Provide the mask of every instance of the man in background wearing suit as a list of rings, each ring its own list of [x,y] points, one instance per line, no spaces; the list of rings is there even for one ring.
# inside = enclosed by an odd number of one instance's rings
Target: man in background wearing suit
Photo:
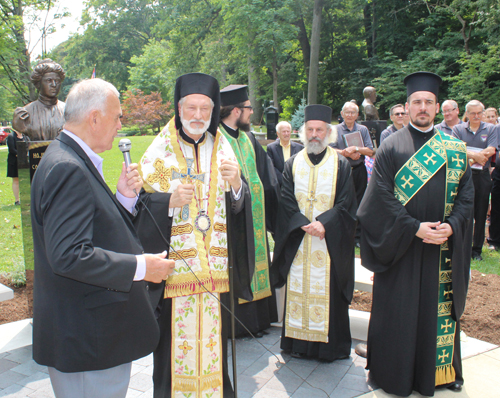
[[[56,398],[125,397],[130,377],[131,362],[152,352],[159,341],[159,330],[149,298],[147,281],[158,283],[167,278],[174,266],[174,262],[165,259],[166,254],[144,254],[131,220],[137,193],[143,185],[135,163],[127,168],[123,165],[115,196],[105,183],[102,172],[102,159],[96,154],[112,148],[113,140],[121,126],[120,119],[122,115],[118,92],[114,86],[100,79],[81,81],[72,88],[67,98],[64,129],[46,151],[33,179],[31,201],[35,264],[33,334],[33,355],[36,362],[47,366]]]
[[[282,185],[282,175],[285,163],[289,158],[304,148],[302,144],[291,141],[290,138],[292,129],[290,123],[283,121],[277,124],[276,129],[278,137],[275,142],[272,143],[267,146],[267,153],[273,163],[280,186]]]

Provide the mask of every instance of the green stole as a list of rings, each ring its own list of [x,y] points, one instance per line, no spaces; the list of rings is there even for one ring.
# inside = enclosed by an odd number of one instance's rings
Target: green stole
[[[448,218],[452,211],[460,180],[467,168],[467,160],[465,143],[436,129],[434,136],[409,159],[398,172],[395,177],[395,197],[405,206],[421,188],[444,166],[446,167],[446,191],[444,221]],[[447,241],[440,246],[439,269],[438,323],[437,330],[436,371],[435,386],[451,383],[455,381],[455,371],[452,365],[454,350],[454,344],[456,336],[456,323],[451,316],[451,311],[453,302],[451,253]]]
[[[244,132],[240,132],[237,139],[233,138],[221,125],[220,130],[230,144],[238,160],[241,169],[250,189],[252,206],[252,213],[254,233],[255,251],[255,272],[251,283],[251,287],[253,294],[253,301],[262,299],[271,296],[268,259],[267,255],[268,251],[265,220],[265,208],[264,189],[258,174],[256,165],[255,152],[249,137]],[[239,303],[245,303],[245,300],[239,299]]]

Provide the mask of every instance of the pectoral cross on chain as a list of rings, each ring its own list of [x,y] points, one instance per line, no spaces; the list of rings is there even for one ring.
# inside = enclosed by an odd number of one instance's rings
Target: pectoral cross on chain
[[[187,183],[191,183],[198,181],[204,184],[205,179],[204,177],[205,173],[197,174],[192,174],[192,166],[195,160],[191,158],[186,158],[187,172],[185,173],[175,171],[172,171],[172,175],[171,180],[180,179],[182,183],[186,184]],[[189,218],[189,205],[187,204],[182,207],[181,217],[183,221],[187,221]]]
[[[318,201],[317,200],[315,197],[314,191],[310,191],[310,195],[307,199],[308,202],[309,200],[310,209],[312,210],[314,206],[314,202]]]

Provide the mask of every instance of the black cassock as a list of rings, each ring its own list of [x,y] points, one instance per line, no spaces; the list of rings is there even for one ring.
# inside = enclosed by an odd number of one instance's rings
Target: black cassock
[[[414,389],[424,395],[433,396],[435,388],[437,321],[439,277],[439,260],[440,246],[425,243],[415,235],[421,222],[442,222],[444,218],[446,167],[442,167],[404,207],[394,196],[394,177],[411,156],[433,136],[433,132],[423,133],[410,127],[398,131],[387,138],[377,152],[375,164],[370,182],[357,214],[361,227],[361,255],[363,266],[374,272],[373,300],[368,338],[368,357],[367,368],[377,385],[389,393],[408,397]],[[460,333],[459,320],[464,308],[468,285],[471,253],[473,197],[474,193],[469,167],[461,179],[453,210],[447,221],[454,231],[448,241],[452,252],[453,319],[457,321],[453,366],[455,370],[457,383],[463,383],[460,355]]]
[[[352,299],[354,284],[354,239],[356,224],[355,214],[357,206],[350,164],[343,156],[338,155],[338,171],[335,200],[333,208],[326,211],[316,218],[326,228],[325,237],[328,251],[331,259],[330,302],[328,343],[314,342],[285,337],[285,320],[283,326],[281,345],[282,349],[301,353],[329,361],[350,355],[351,341],[348,308]],[[285,163],[281,193],[280,209],[278,213],[276,241],[272,270],[273,283],[277,288],[285,284],[294,258],[305,234],[301,227],[311,223],[300,211],[294,193],[294,183],[292,169],[296,154]],[[317,165],[324,157],[325,151],[318,155],[308,155],[313,164]]]
[[[246,133],[252,143],[254,149],[257,172],[262,183],[264,190],[266,225],[267,231],[274,233],[275,229],[277,212],[279,203],[279,185],[272,162],[260,144],[252,133]],[[272,322],[278,321],[277,310],[277,304],[273,287],[272,292],[272,296],[262,299],[242,304],[235,303],[235,316],[254,334],[269,328]],[[237,139],[243,132],[235,130],[222,123],[224,128],[228,134]],[[245,328],[236,320],[236,336],[243,336],[248,334]],[[253,225],[250,224],[246,234],[253,236]],[[255,253],[249,253],[250,262],[255,263]],[[268,264],[271,265],[268,244]]]
[[[235,296],[248,300],[252,298],[250,285],[254,270],[254,263],[249,260],[253,257],[254,238],[252,234],[247,234],[247,229],[252,227],[251,206],[251,198],[247,183],[243,181],[242,188],[244,207],[239,213],[232,215],[232,224],[227,228],[233,237],[233,245],[232,249],[234,262],[234,284]],[[134,221],[137,232],[146,253],[159,253],[170,249],[161,236],[170,241],[172,222],[169,212],[170,193],[147,193],[143,190],[140,196],[141,200],[138,204],[139,211]],[[160,341],[154,353],[154,368],[153,377],[155,398],[171,398],[171,340],[172,318],[172,299],[163,299],[165,283],[155,284],[149,282],[149,289],[152,305],[156,307],[156,312],[160,329]],[[221,336],[223,344],[223,390],[224,398],[234,397],[234,392],[229,378],[227,358],[227,340],[230,335],[230,315],[221,305]],[[229,293],[222,293],[219,298],[223,304],[230,308]],[[197,146],[190,138],[181,131],[181,136],[187,141]],[[152,220],[152,216],[160,229],[158,230]],[[252,250],[248,250],[249,246]]]

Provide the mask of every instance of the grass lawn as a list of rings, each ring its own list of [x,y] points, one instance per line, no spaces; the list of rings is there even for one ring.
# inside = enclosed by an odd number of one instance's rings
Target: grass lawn
[[[22,241],[21,219],[20,206],[14,206],[15,199],[12,190],[12,179],[6,177],[7,169],[7,156],[8,152],[6,146],[0,146],[0,240],[1,244],[0,253],[0,275],[11,271],[16,267],[24,267],[24,261]]]
[[[12,183],[12,179],[6,177],[7,161],[7,146],[0,146],[0,240],[1,244],[0,253],[0,274],[4,274],[12,271],[20,267],[24,268],[20,207],[14,205],[14,198],[11,187]],[[114,142],[113,149],[100,154],[104,159],[103,170],[106,181],[114,193],[116,190],[116,184],[121,172],[121,167],[123,160],[122,152],[118,148],[118,143],[121,137],[117,137]],[[149,145],[155,137],[153,136],[133,136],[128,138],[132,141],[131,156],[133,162],[138,162]]]
[[[0,146],[0,240],[1,244],[0,253],[0,274],[4,274],[12,271],[17,267],[24,266],[23,257],[22,235],[20,211],[19,206],[14,206],[14,199],[11,187],[11,179],[6,177],[7,157],[7,151],[6,146]],[[121,152],[118,148],[118,143],[121,138],[117,136],[112,150],[100,154],[104,159],[103,171],[105,179],[113,192],[116,190],[116,184],[121,171],[121,165],[123,161],[123,156]],[[472,261],[472,268],[484,273],[489,273],[500,274],[500,252],[489,251],[485,246],[482,253],[483,261]],[[128,138],[132,141],[131,157],[133,162],[138,162],[143,154],[154,138],[154,136],[133,136]],[[274,242],[270,239],[270,245],[272,248]],[[359,254],[359,249],[356,249],[356,254]]]

